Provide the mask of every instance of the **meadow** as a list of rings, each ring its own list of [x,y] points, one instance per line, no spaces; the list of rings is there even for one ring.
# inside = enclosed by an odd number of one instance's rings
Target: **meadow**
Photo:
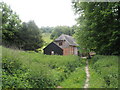
[[[2,53],[3,55],[2,60],[3,76],[2,74],[3,82],[3,87],[6,88],[15,88],[13,87],[22,88],[54,88],[58,86],[58,85],[62,85],[65,87],[64,83],[60,83],[64,81],[69,77],[71,77],[77,75],[79,76],[81,74],[77,73],[79,72],[79,68],[78,67],[82,66],[86,63],[85,62],[83,59],[82,63],[80,59],[78,56],[59,56],[55,55],[51,56],[47,55],[44,55],[40,53],[32,52],[28,52],[16,50],[14,50],[7,48],[1,47],[3,52]],[[76,77],[76,80],[73,81],[77,82],[78,81]],[[75,75],[72,74],[76,73],[75,74]],[[83,76],[84,75],[80,76],[83,77]],[[84,72],[84,70],[82,71]],[[82,73],[84,74],[86,73]]]
[[[42,33],[42,38],[47,44],[53,41],[53,40],[50,39],[50,37],[51,33]]]
[[[85,68],[87,59],[81,59],[80,57],[76,56],[69,56],[49,55],[45,55],[41,53],[37,53],[32,51],[25,51],[14,49],[7,48],[0,46],[0,49],[2,49],[2,88],[57,88],[55,87],[60,86],[63,88],[83,88],[85,83],[86,77]],[[118,88],[118,61],[119,57],[117,56],[109,56],[97,55],[88,60],[89,62],[90,79],[89,84],[89,88]]]
[[[109,56],[101,55],[97,55],[90,60],[89,61],[89,65],[91,77],[90,78],[90,83],[89,81],[90,85],[89,88],[118,88],[118,80],[119,82],[118,74],[119,76],[118,69],[118,62],[120,57],[118,56]]]
[[[43,52],[43,49],[54,40],[50,39],[50,37],[51,33],[42,33],[42,38],[44,41],[43,46],[42,47],[37,49],[38,51]]]

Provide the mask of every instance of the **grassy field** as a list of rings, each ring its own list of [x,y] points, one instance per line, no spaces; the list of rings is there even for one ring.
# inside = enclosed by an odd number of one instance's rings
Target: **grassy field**
[[[83,88],[85,81],[86,77],[85,68],[86,62],[85,64],[86,59],[80,59],[80,57],[76,56],[70,56],[48,55],[44,55],[40,53],[20,51],[21,50],[15,50],[7,48],[0,46],[0,49],[2,49],[2,72],[3,88],[16,88],[14,87],[21,88],[54,88],[58,86],[60,86],[64,88]],[[97,55],[93,57],[91,58],[93,59],[89,59],[89,65],[90,75],[89,88],[118,88],[118,56],[107,56]]]
[[[76,69],[67,79],[62,82],[61,82],[60,86],[64,88],[83,88],[84,86],[85,81],[86,77],[85,68],[83,67],[78,67],[80,68],[76,68]]]
[[[44,42],[43,46],[37,50],[43,52],[43,49],[49,44],[54,40],[51,40],[50,37],[51,33],[43,33],[42,36],[42,38]]]
[[[118,80],[119,82],[118,78],[119,80],[118,75],[118,63],[119,57],[117,56],[109,56],[97,55],[94,57],[90,60],[89,59],[90,69],[90,75],[91,73],[90,82],[90,88],[118,88]]]
[[[2,66],[3,70],[3,87],[6,88],[11,88],[15,87],[22,88],[53,88],[59,86],[57,85],[63,85],[64,87],[64,83],[62,84],[61,83],[67,79],[68,79],[68,77],[72,78],[73,74],[71,73],[75,72],[75,75],[79,75],[78,71],[79,72],[78,67],[82,66],[85,63],[81,62],[81,61],[79,57],[75,56],[62,56],[52,55],[54,56],[39,54],[41,53],[29,52],[21,51],[17,50],[13,50],[8,48],[1,47],[3,50]],[[81,77],[83,77],[82,75]]]
[[[43,33],[42,36],[43,40],[47,43],[53,42],[52,41],[50,38],[51,33]]]

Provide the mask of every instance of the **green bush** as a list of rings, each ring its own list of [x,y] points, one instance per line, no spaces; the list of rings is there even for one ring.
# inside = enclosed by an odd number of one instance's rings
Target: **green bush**
[[[3,48],[3,52],[2,63],[2,88],[17,88],[15,87],[20,88],[31,88],[31,85],[30,85],[28,80],[27,79],[28,73],[29,75],[27,68],[24,67],[20,61],[20,58],[16,58],[18,57],[14,56],[13,51],[9,52],[9,55],[8,53],[8,49]]]

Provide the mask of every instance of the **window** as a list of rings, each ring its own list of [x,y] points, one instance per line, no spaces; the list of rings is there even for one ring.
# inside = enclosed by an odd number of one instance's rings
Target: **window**
[[[59,42],[59,46],[62,46],[62,42]]]

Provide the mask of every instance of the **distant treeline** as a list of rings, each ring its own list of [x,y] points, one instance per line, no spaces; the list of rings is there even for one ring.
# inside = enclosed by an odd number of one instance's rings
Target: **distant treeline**
[[[66,34],[72,36],[75,32],[75,30],[76,26],[68,27],[70,26],[57,26],[55,27],[42,27],[39,29],[43,32],[41,33],[51,33],[51,34],[50,38],[54,40],[54,39],[58,37],[62,34]]]

